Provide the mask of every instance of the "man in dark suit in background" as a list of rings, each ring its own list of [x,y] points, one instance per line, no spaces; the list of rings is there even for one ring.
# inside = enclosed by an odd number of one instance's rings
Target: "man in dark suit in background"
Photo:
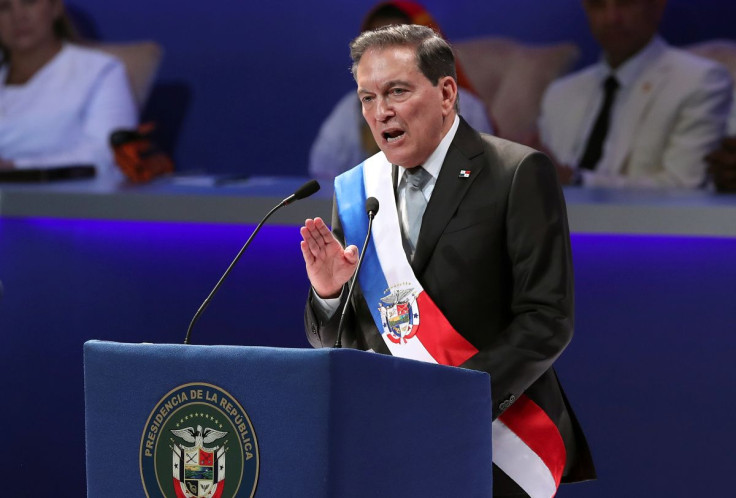
[[[346,316],[343,343],[348,347],[490,372],[493,402],[494,496],[552,496],[560,483],[594,478],[594,471],[587,443],[551,366],[573,336],[573,276],[565,204],[553,165],[543,154],[521,145],[476,132],[457,116],[457,86],[452,52],[448,44],[429,28],[405,24],[362,33],[350,46],[363,115],[382,151],[336,179],[332,233],[320,218],[305,220],[301,246],[312,288],[305,316],[308,339],[315,348],[334,345],[348,281],[357,266],[358,249],[367,225],[364,203],[368,196],[380,200],[373,236]]]

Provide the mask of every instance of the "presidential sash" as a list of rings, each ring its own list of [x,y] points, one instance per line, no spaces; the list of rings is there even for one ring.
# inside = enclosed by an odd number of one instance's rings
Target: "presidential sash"
[[[368,218],[365,212],[365,198],[373,196],[379,201],[380,210],[373,223],[373,236],[366,250],[358,280],[379,333],[393,356],[458,367],[479,351],[453,328],[418,281],[405,255],[395,199],[391,165],[383,153],[379,153],[335,179],[335,195],[346,244],[360,247],[368,229]],[[521,395],[492,425],[494,463],[513,479],[533,498],[555,496],[565,464],[565,448],[557,427],[542,409],[525,395]]]

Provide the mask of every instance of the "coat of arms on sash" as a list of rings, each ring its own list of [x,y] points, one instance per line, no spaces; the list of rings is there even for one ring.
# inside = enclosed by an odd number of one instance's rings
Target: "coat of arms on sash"
[[[387,338],[392,342],[396,344],[405,343],[416,334],[419,323],[419,311],[413,291],[410,289],[399,289],[382,298],[379,307],[383,328]]]

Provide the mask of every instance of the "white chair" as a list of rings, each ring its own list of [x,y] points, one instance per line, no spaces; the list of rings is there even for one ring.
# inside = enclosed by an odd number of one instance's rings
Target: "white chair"
[[[158,43],[151,41],[141,41],[126,43],[107,43],[103,42],[90,44],[90,46],[117,57],[124,64],[139,111],[143,109],[151,90],[160,64],[163,56],[163,49]]]
[[[561,43],[542,45],[532,45],[505,38],[485,37],[453,43],[456,56],[468,77],[486,106],[487,110],[493,121],[498,136],[523,143],[530,143],[536,135],[536,123],[540,110],[542,96],[549,83],[568,72],[580,56],[580,50],[572,43]]]

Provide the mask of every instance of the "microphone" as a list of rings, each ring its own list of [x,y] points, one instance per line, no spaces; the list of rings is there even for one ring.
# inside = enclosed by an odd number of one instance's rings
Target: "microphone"
[[[251,235],[230,264],[210,293],[195,314],[190,323],[185,337],[184,344],[189,344],[191,332],[194,325],[209,304],[213,297],[232,270],[263,225],[271,215],[281,208],[296,201],[310,196],[320,189],[319,183],[315,180],[310,180],[304,184],[292,194],[269,211],[256,227]]]
[[[379,201],[374,197],[369,197],[366,201],[365,206],[369,221],[367,233],[360,255],[356,269],[350,282],[348,294],[344,305],[342,311],[338,327],[337,336],[334,348],[342,348],[341,340],[345,315],[348,308],[355,284],[371,234],[373,220],[379,209]]]
[[[319,183],[315,180],[310,180],[304,184],[291,195],[282,201],[282,202],[278,207],[285,206],[294,202],[310,196],[317,192],[320,188]]]

